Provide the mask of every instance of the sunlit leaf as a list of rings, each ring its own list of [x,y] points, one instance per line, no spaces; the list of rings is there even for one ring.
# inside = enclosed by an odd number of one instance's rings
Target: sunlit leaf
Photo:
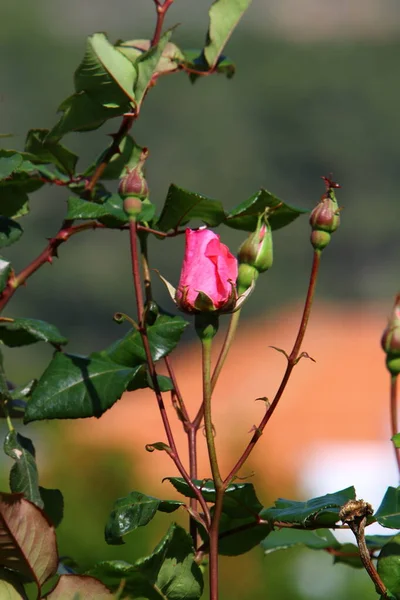
[[[209,13],[210,17],[210,21],[206,45],[204,49],[204,56],[210,68],[214,67],[226,44],[236,26],[251,2],[251,0],[215,0],[210,9]]]
[[[6,346],[13,347],[28,345],[41,341],[57,345],[64,345],[69,341],[61,334],[58,329],[53,325],[37,319],[21,318],[16,318],[11,321],[0,321],[0,339]]]

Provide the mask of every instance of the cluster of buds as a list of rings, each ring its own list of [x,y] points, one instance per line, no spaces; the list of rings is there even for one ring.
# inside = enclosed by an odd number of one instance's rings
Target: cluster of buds
[[[312,228],[311,239],[311,243],[315,250],[323,250],[328,244],[331,238],[331,234],[337,230],[340,224],[340,210],[335,195],[334,189],[341,188],[339,184],[334,182],[329,178],[323,177],[326,187],[326,191],[318,204],[311,213],[310,218],[310,224]]]
[[[143,167],[149,153],[147,148],[143,148],[138,162],[134,167],[130,169],[127,166],[127,172],[120,180],[118,191],[120,195],[124,200],[124,211],[131,217],[136,217],[142,210],[142,203],[148,199],[149,192],[148,185],[143,172]]]
[[[381,341],[382,348],[386,354],[386,364],[389,371],[394,377],[400,374],[400,292],[396,298],[392,313],[387,326],[383,334]]]
[[[272,265],[273,261],[273,244],[271,227],[265,215],[260,215],[257,225],[256,230],[250,234],[240,247],[238,253],[239,268],[238,277],[238,290],[239,294],[243,293],[253,285],[257,279],[260,273],[267,271]]]

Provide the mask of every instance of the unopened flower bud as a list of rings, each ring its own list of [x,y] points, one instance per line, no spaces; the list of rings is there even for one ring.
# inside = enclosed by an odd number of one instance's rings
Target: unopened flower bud
[[[148,149],[143,149],[139,160],[136,166],[131,169],[127,169],[127,173],[120,180],[118,191],[120,195],[124,198],[132,196],[140,199],[144,199],[148,197],[149,193],[148,185],[143,173],[143,165],[148,156]]]
[[[327,246],[330,240],[331,234],[336,231],[340,224],[340,210],[335,196],[334,189],[340,187],[339,184],[335,183],[329,179],[324,177],[326,187],[326,191],[318,204],[311,213],[310,218],[310,224],[312,228],[311,243],[316,250],[321,250]]]
[[[400,294],[398,294],[396,298],[392,313],[387,326],[382,336],[381,343],[383,349],[387,356],[386,363],[388,369],[392,375],[396,375],[400,374]]]
[[[123,207],[126,214],[131,217],[135,217],[141,213],[142,209],[142,202],[138,197],[130,196],[129,196],[124,199],[123,203]]]
[[[239,265],[238,273],[237,286],[238,294],[241,295],[253,285],[257,279],[259,275],[258,270],[254,267],[247,264],[243,263]]]
[[[267,271],[272,266],[273,260],[273,245],[271,228],[267,219],[262,214],[258,220],[256,231],[250,234],[240,247],[238,253],[238,260],[240,265],[243,264],[249,265],[255,268],[260,273]]]

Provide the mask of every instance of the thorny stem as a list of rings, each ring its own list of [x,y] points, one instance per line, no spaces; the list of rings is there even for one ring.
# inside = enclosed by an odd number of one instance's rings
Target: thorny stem
[[[370,553],[367,546],[365,538],[365,528],[367,521],[367,517],[365,516],[348,522],[349,527],[354,533],[359,550],[361,560],[365,569],[373,582],[375,586],[377,593],[386,598],[387,596],[387,589],[380,577],[371,559]]]
[[[397,375],[391,375],[390,396],[390,405],[391,421],[391,425],[392,437],[398,433],[398,421],[397,398]],[[400,448],[396,447],[394,440],[393,443],[398,470],[400,477]]]
[[[235,335],[240,316],[241,309],[231,315],[230,323],[215,367],[211,379],[211,389],[213,392],[214,389],[221,371],[224,364]],[[200,427],[204,412],[204,403],[202,403],[194,420],[193,424],[196,429]]]
[[[272,416],[287,385],[294,367],[297,363],[300,350],[307,327],[311,310],[317,279],[320,264],[321,252],[318,250],[314,250],[313,260],[308,289],[302,317],[298,333],[292,351],[288,358],[288,363],[281,383],[271,404],[267,407],[266,412],[258,427],[255,428],[254,433],[244,452],[235,465],[226,479],[224,483],[229,484],[241,468],[254,448],[268,422]]]
[[[180,460],[164,403],[161,392],[147,334],[146,325],[143,318],[144,306],[140,275],[139,257],[137,247],[137,228],[136,221],[132,219],[129,226],[131,253],[133,282],[134,282],[136,301],[138,323],[142,341],[145,352],[148,369],[153,385],[154,391],[170,449],[168,453],[172,459],[181,475],[195,494],[204,512],[206,523],[208,527],[211,521],[209,509],[200,491],[193,483],[189,475]]]
[[[157,16],[157,20],[155,30],[151,42],[151,46],[155,46],[159,42],[162,32],[165,17],[168,10],[172,4],[174,0],[164,0],[164,4],[161,4],[160,0],[154,0],[156,8]]]
[[[26,282],[26,280],[42,266],[46,263],[52,263],[54,257],[58,257],[57,253],[58,247],[72,236],[82,231],[90,229],[105,228],[104,225],[96,221],[89,221],[75,226],[62,226],[56,235],[50,239],[45,249],[34,259],[17,275],[13,274],[11,275],[5,288],[0,296],[0,311],[3,310],[17,289]]]

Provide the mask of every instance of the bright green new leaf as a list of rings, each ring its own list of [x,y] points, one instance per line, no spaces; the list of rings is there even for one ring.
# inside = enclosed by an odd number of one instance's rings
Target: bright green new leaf
[[[25,318],[16,318],[11,321],[0,321],[0,338],[1,342],[10,347],[15,347],[29,345],[41,341],[57,345],[65,345],[68,341],[59,331],[55,326],[40,320]]]
[[[247,231],[254,231],[257,225],[257,221],[260,215],[265,213],[273,230],[281,228],[287,225],[301,215],[308,212],[307,210],[294,207],[285,203],[266,190],[262,189],[250,198],[239,205],[227,214],[225,218],[225,224],[232,228]]]
[[[204,49],[204,56],[210,68],[214,67],[233,31],[250,4],[252,0],[215,0],[209,11],[210,21],[206,45]]]
[[[374,517],[378,523],[384,527],[395,529],[400,529],[400,487],[395,488],[393,487],[388,487],[384,497],[380,506],[374,514]]]
[[[35,450],[31,440],[14,431],[7,433],[4,444],[4,452],[15,461],[10,473],[10,488],[12,492],[18,492],[24,494],[25,498],[29,500],[42,509],[44,505],[39,489],[38,476],[35,455]]]
[[[123,544],[122,537],[140,527],[147,525],[153,518],[158,511],[167,512],[172,512],[180,507],[184,503],[176,501],[162,501],[157,498],[138,492],[131,492],[126,497],[118,499],[115,503],[105,528],[105,539],[108,544]]]
[[[142,103],[145,94],[151,81],[152,77],[156,70],[163,52],[171,36],[172,32],[171,29],[163,34],[157,45],[152,47],[138,58],[135,64],[137,71],[137,77],[134,88],[135,98],[138,105]]]
[[[199,220],[211,227],[216,227],[224,220],[225,216],[222,203],[199,194],[185,190],[171,183],[168,191],[165,203],[157,223],[157,227],[162,231],[167,231],[171,229],[175,229],[186,224],[190,221]]]
[[[393,435],[391,439],[393,441],[394,445],[396,448],[400,448],[400,433],[396,433],[398,434]]]
[[[60,120],[49,134],[49,138],[58,138],[70,131],[78,131],[95,129],[108,119],[131,111],[135,104],[134,87],[136,82],[137,72],[132,63],[111,44],[103,33],[97,33],[88,38],[85,56],[75,73],[74,79],[76,93],[65,100],[58,109],[64,113]]]
[[[57,353],[43,374],[38,383],[27,406],[24,419],[26,423],[33,421],[47,419],[60,419],[94,417],[99,417],[115,403],[122,395],[135,373],[137,368],[130,368],[113,362],[105,357],[86,357]]]
[[[203,591],[203,582],[201,570],[194,560],[194,555],[191,538],[185,530],[173,523],[167,533],[150,556],[139,560],[133,565],[120,561],[107,561],[99,563],[87,573],[97,578],[113,591],[117,590],[122,579],[125,579],[124,593],[133,599],[144,600],[199,600]]]
[[[64,174],[71,176],[75,171],[78,156],[62,145],[58,141],[48,137],[49,129],[32,129],[28,132],[25,144],[25,150],[33,154],[38,159],[37,162],[48,164],[51,163]]]
[[[263,509],[260,514],[263,519],[274,522],[294,523],[310,529],[312,528],[317,529],[334,526],[339,519],[339,512],[341,507],[348,501],[355,498],[355,492],[354,487],[350,487],[343,490],[304,502],[282,499],[278,499],[273,507]]]
[[[19,240],[23,232],[22,227],[15,221],[7,217],[0,216],[0,248],[6,247],[11,245]]]

